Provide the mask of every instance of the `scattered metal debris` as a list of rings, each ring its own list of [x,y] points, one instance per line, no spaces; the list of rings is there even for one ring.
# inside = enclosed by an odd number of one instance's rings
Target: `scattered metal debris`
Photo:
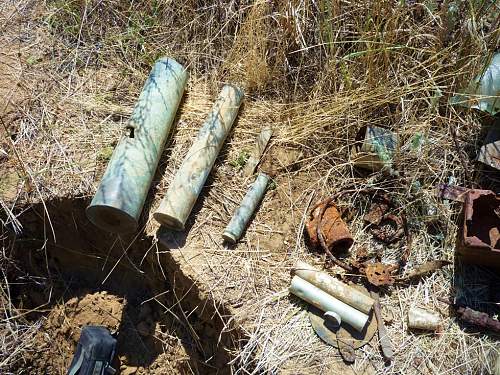
[[[261,131],[256,140],[255,148],[252,151],[250,156],[247,161],[243,170],[243,176],[249,176],[253,174],[256,168],[260,161],[260,159],[265,150],[268,143],[272,135],[273,131],[270,127],[264,127]]]
[[[270,177],[263,173],[260,173],[255,181],[247,192],[240,205],[234,214],[221,236],[227,241],[234,244],[240,239],[252,216],[263,197],[267,188]]]
[[[464,202],[466,194],[470,189],[464,187],[448,184],[442,184],[438,186],[437,196],[443,199],[460,202]]]
[[[410,329],[430,331],[441,331],[442,327],[441,317],[437,313],[426,310],[419,308],[414,307],[409,310],[408,315],[408,326]]]
[[[500,170],[500,120],[497,120],[496,124],[491,128],[486,137],[484,145],[480,149],[478,157],[478,161],[489,166],[498,170]]]
[[[304,262],[298,261],[294,267],[293,274],[298,276],[336,298],[349,305],[367,314],[371,311],[374,301],[371,297],[353,287],[348,285]]]
[[[459,254],[465,262],[500,267],[500,196],[488,190],[473,190],[468,191],[465,195],[464,206],[464,219],[462,227],[462,231],[457,248]]]
[[[398,265],[378,263],[370,263],[365,266],[364,271],[366,275],[369,282],[373,285],[378,286],[382,286],[393,285],[395,281],[393,274],[400,267],[396,266]]]
[[[153,216],[161,224],[175,230],[184,230],[185,224],[213,166],[219,152],[237,116],[243,97],[242,89],[232,85],[225,85],[222,89],[207,118],[200,129],[196,138],[169,187],[165,196]]]
[[[332,311],[340,316],[342,322],[345,322],[358,331],[362,332],[369,319],[368,315],[348,305],[299,277],[295,275],[292,279],[289,291],[293,294],[319,309],[324,312]]]
[[[317,232],[321,232],[327,249],[331,251],[338,250],[344,251],[350,248],[354,241],[350,232],[345,222],[342,220],[341,215],[332,201],[328,200],[324,200],[316,205],[311,212],[306,222],[306,228],[311,244],[318,248],[321,244],[320,236]]]
[[[446,266],[453,263],[445,260],[435,260],[433,261],[429,261],[422,264],[416,267],[409,272],[403,279],[409,280],[421,278]]]
[[[398,139],[396,134],[384,128],[373,126],[367,126],[360,129],[356,137],[356,143],[351,152],[351,157],[355,166],[373,171],[378,171],[385,168],[390,170],[392,169],[393,157],[398,143]]]
[[[394,357],[394,354],[388,333],[387,329],[385,326],[382,315],[381,310],[379,294],[375,291],[371,291],[371,295],[375,302],[374,305],[374,313],[376,318],[379,335],[379,339],[383,355],[386,361],[392,361]]]
[[[165,143],[171,128],[177,109],[182,97],[187,78],[187,73],[184,67],[171,58],[161,58],[154,65],[135,106],[132,114],[126,126],[126,132],[119,141],[114,151],[94,197],[86,212],[87,216],[92,223],[105,230],[116,233],[126,233],[135,231],[138,225],[138,221]]]

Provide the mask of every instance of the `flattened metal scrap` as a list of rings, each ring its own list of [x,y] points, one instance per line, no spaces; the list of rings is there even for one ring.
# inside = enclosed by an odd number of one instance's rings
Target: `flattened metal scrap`
[[[256,140],[255,148],[253,149],[251,154],[244,167],[243,172],[243,176],[249,176],[253,174],[259,162],[261,157],[264,152],[269,141],[272,135],[273,131],[270,127],[264,127],[261,131]]]
[[[372,263],[365,266],[365,271],[368,281],[372,284],[376,286],[388,285],[392,285],[395,280],[392,273],[398,269],[398,266],[389,264],[377,263]]]

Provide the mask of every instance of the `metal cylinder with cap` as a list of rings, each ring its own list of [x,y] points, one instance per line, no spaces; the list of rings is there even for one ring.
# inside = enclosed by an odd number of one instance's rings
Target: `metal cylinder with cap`
[[[156,61],[144,86],[132,114],[125,127],[126,131],[122,136],[113,153],[94,197],[86,212],[87,216],[92,223],[107,231],[117,233],[128,233],[136,230],[141,213],[165,143],[169,134],[180,102],[183,94],[187,78],[187,72],[183,66],[173,59],[164,57]]]

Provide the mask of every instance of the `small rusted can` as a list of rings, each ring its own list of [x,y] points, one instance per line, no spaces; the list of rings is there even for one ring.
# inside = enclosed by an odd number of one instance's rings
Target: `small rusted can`
[[[329,250],[334,250],[337,252],[343,252],[348,250],[352,245],[354,241],[350,232],[346,224],[341,217],[341,215],[333,203],[329,202],[325,202],[317,205],[310,214],[306,223],[306,228],[309,239],[312,245],[319,248],[321,245],[317,232],[318,225],[320,225],[325,244]],[[321,218],[319,216],[324,209],[324,212]]]

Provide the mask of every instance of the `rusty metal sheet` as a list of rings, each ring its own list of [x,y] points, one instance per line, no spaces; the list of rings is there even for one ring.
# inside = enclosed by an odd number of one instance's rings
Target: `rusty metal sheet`
[[[370,342],[377,331],[377,322],[373,314],[373,309],[369,315],[369,321],[361,333],[348,325],[341,324],[340,329],[328,320],[330,319],[324,317],[323,312],[311,305],[308,311],[309,318],[312,326],[317,335],[326,343],[334,347],[339,348],[339,341],[340,339],[343,349],[343,354],[347,354],[347,346],[353,349],[357,349],[365,345]],[[361,290],[365,288],[357,286]],[[365,290],[365,294],[367,294],[366,289]]]
[[[457,249],[462,258],[465,262],[497,267],[500,268],[500,196],[489,190],[478,190],[472,189],[465,194],[464,207],[464,215],[462,228]]]
[[[306,222],[306,228],[311,244],[316,247],[320,247],[320,242],[317,233],[318,226],[321,222],[321,232],[325,241],[325,243],[329,250],[334,250],[336,249],[344,251],[350,248],[354,241],[350,232],[346,224],[341,217],[341,216],[335,205],[330,202],[326,202],[316,206],[312,211]],[[318,217],[326,205],[327,206],[322,217]]]
[[[395,281],[395,277],[391,274],[398,269],[398,266],[390,264],[376,263],[372,263],[365,266],[365,271],[368,281],[372,284],[376,286],[381,286],[392,285]]]

